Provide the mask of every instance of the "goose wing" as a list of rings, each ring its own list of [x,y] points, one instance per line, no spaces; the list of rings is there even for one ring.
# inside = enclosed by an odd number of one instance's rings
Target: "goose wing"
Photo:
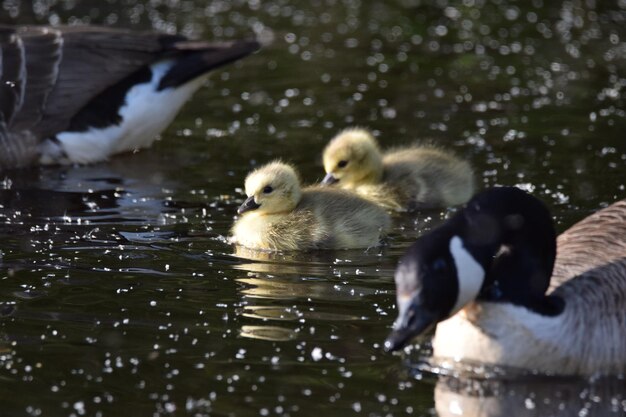
[[[552,283],[552,294],[559,296],[566,301],[561,326],[568,353],[573,358],[580,361],[579,368],[582,372],[590,374],[597,372],[618,374],[626,371],[626,288],[626,200],[622,200],[592,215],[571,227],[558,238],[557,256]]]
[[[15,132],[29,129],[42,120],[47,99],[56,82],[61,55],[62,39],[61,34],[58,30],[46,27],[26,27],[22,28],[8,28],[14,32],[14,37],[20,41],[23,64],[22,68],[23,74],[23,98],[13,118],[10,122],[10,128]]]
[[[16,112],[21,106],[24,95],[25,67],[24,52],[22,40],[11,29],[0,28],[0,48],[1,53],[0,68],[0,112],[4,123],[8,126],[11,122]]]
[[[597,212],[577,223],[557,238],[557,256],[549,292],[556,291],[561,292],[570,287],[579,287],[587,283],[596,287],[593,291],[605,290],[611,297],[620,296],[626,304],[626,199],[617,202],[608,207]],[[606,281],[598,288],[597,284],[598,280]]]
[[[161,56],[165,56],[175,43],[187,39],[181,36],[153,33],[137,33],[121,30],[97,27],[16,27],[0,25],[0,150],[0,169],[28,165],[36,158],[38,142],[65,129],[74,115],[99,93]]]
[[[10,126],[26,100],[26,66],[23,42],[11,29],[0,27],[0,150],[0,170],[6,167],[18,166],[26,163],[34,157],[34,138],[28,133],[20,134],[10,132]]]
[[[2,83],[0,89],[0,169],[29,165],[36,160],[37,144],[41,141],[67,129],[74,122],[73,118],[82,110],[98,99],[102,93],[118,87],[123,94],[135,75],[141,74],[141,70],[160,59],[175,58],[177,63],[164,79],[160,88],[175,87],[211,69],[238,59],[258,49],[260,45],[255,41],[212,43],[201,41],[190,41],[183,36],[149,32],[139,32],[94,26],[56,27],[16,27],[0,25],[0,75]]]
[[[56,71],[56,81],[48,97],[41,121],[32,130],[38,137],[47,137],[67,128],[73,116],[75,115],[102,92],[131,77],[143,68],[161,59],[176,58],[176,64],[161,82],[160,88],[175,87],[216,67],[224,65],[250,54],[260,47],[257,41],[216,42],[192,41],[183,36],[151,32],[138,32],[111,28],[91,26],[59,27],[62,39],[62,48]]]
[[[61,36],[60,59],[51,71],[56,72],[56,77],[46,101],[41,120],[31,129],[36,136],[44,138],[67,128],[72,117],[98,94],[161,57],[166,56],[176,42],[184,40],[182,36],[145,32],[132,32],[123,30],[99,27],[60,27],[59,31]],[[25,51],[30,57],[30,49]]]

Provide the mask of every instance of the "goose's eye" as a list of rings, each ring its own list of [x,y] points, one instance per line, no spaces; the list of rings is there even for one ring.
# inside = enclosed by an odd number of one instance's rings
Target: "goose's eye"
[[[447,267],[447,265],[446,261],[442,258],[438,258],[433,262],[432,267],[433,271],[438,272],[444,271]]]
[[[263,188],[263,192],[264,194],[268,194],[272,192],[273,190],[273,188],[272,187],[268,185]]]
[[[348,162],[347,160],[342,160],[338,162],[337,167],[339,168],[343,168],[347,166]]]

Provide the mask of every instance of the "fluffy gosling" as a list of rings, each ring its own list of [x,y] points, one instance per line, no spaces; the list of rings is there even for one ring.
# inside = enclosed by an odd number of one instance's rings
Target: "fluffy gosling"
[[[380,207],[352,193],[325,187],[313,186],[301,189],[299,178],[292,166],[279,162],[272,162],[255,170],[248,175],[245,181],[245,190],[248,197],[237,211],[242,216],[236,221],[231,230],[233,243],[254,249],[267,250],[301,250],[366,248],[378,245],[390,227],[390,216]]]
[[[441,149],[431,146],[413,146],[395,149],[382,153],[374,137],[368,130],[360,128],[350,128],[343,131],[333,138],[326,147],[323,154],[324,167],[327,174],[321,184],[334,184],[354,192],[391,210],[402,211],[413,211],[419,209],[442,207],[462,204],[468,201],[474,193],[474,177],[472,169],[468,163]]]

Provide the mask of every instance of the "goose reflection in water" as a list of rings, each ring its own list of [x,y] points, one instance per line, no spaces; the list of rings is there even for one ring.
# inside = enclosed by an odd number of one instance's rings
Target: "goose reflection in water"
[[[154,152],[149,151],[136,155],[118,157],[106,164],[97,164],[80,167],[56,167],[13,171],[7,172],[0,188],[0,206],[12,213],[24,213],[33,218],[87,220],[91,222],[143,222],[158,219],[164,214],[173,210],[164,205],[163,189],[174,189],[177,185],[176,176],[164,170],[163,160]],[[127,161],[132,157],[132,165]]]
[[[626,415],[626,383],[625,379],[611,378],[601,379],[592,381],[535,377],[531,379],[525,378],[518,380],[482,380],[441,377],[436,384],[434,395],[436,413],[440,417],[464,416],[481,417],[559,417],[582,416],[614,417]]]

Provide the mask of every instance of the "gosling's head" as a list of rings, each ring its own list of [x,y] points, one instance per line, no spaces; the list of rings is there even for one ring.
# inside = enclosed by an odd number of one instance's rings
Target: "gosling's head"
[[[325,184],[339,183],[343,187],[354,187],[362,184],[380,182],[382,175],[382,156],[376,140],[368,130],[360,128],[351,128],[343,131],[333,138],[326,147],[323,154],[323,160],[326,176],[321,183]]]
[[[299,177],[293,167],[281,162],[272,162],[255,170],[248,175],[245,181],[245,190],[248,197],[238,209],[239,214],[254,210],[260,213],[267,214],[292,211],[300,200],[301,194]]]

